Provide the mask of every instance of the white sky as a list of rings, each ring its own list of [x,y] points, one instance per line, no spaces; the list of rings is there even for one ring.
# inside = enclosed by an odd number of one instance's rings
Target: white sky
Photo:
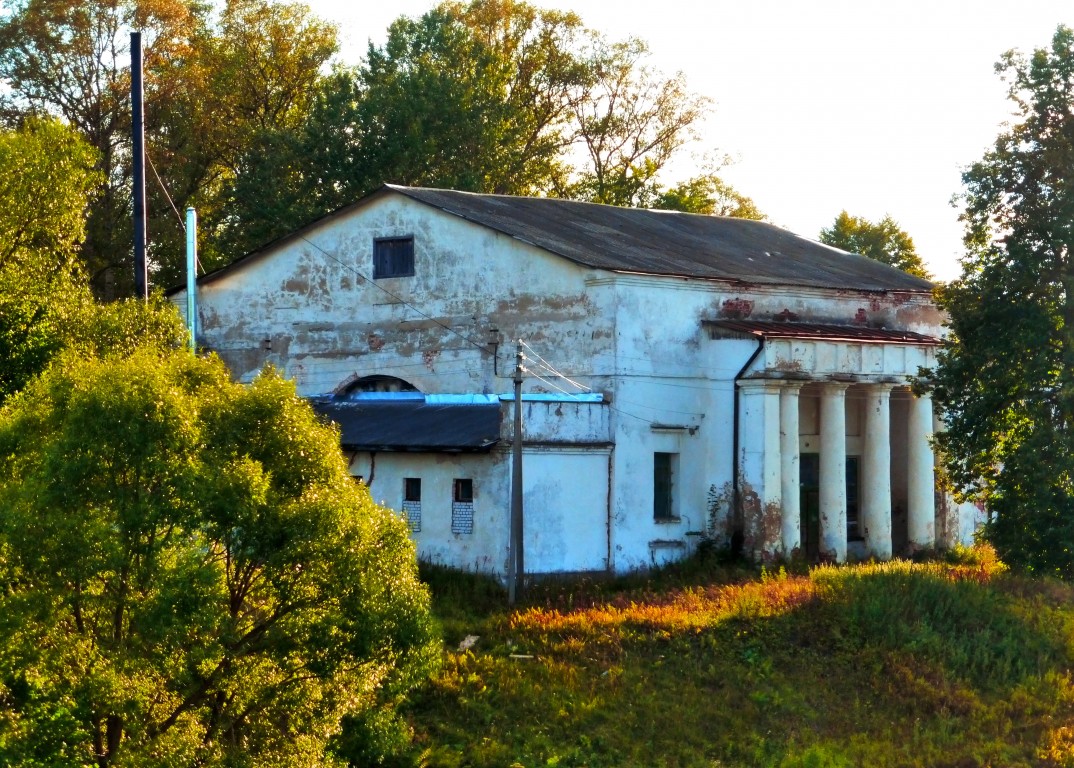
[[[1074,3],[1051,0],[996,1],[910,0],[883,3],[870,0],[711,0],[529,0],[533,5],[577,11],[586,25],[617,39],[635,35],[650,43],[653,65],[668,74],[683,70],[690,88],[715,100],[715,109],[698,150],[731,155],[736,161],[722,175],[740,191],[750,196],[775,223],[813,239],[842,210],[874,220],[888,213],[909,233],[933,274],[944,281],[958,276],[962,231],[950,198],[961,190],[960,170],[982,156],[1011,112],[1002,83],[992,68],[1001,53],[1014,47],[1025,52],[1048,45],[1058,23],[1074,26]],[[382,43],[389,23],[400,15],[419,16],[435,5],[434,0],[306,0],[316,14],[340,24],[344,62],[357,63],[370,42]],[[692,168],[684,167],[679,176],[690,176]]]

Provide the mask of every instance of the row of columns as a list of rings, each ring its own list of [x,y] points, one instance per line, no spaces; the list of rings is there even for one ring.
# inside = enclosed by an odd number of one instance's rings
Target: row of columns
[[[779,510],[779,530],[762,536],[763,555],[790,554],[801,547],[799,396],[803,381],[743,380],[738,383],[743,395],[742,463],[751,452],[760,464],[759,490],[758,504],[764,510]],[[883,560],[892,557],[891,421],[891,383],[857,384],[865,394],[859,506],[859,521],[868,553]],[[825,382],[821,384],[819,452],[820,551],[822,558],[842,562],[847,556],[846,437],[846,392],[851,383]],[[935,546],[934,460],[929,438],[933,428],[932,403],[928,394],[910,399],[908,419],[907,502],[909,544],[914,550]]]

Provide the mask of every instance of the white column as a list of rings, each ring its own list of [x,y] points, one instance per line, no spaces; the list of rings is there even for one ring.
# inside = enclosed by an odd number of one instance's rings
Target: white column
[[[890,428],[890,398],[891,384],[870,384],[866,389],[864,436],[864,450],[861,483],[862,489],[861,520],[868,552],[879,559],[890,559],[892,555],[891,451]]]
[[[932,548],[935,544],[934,456],[930,441],[933,423],[931,395],[926,394],[919,397],[911,397],[909,405],[908,446],[908,541],[911,551]]]
[[[781,494],[782,519],[781,532],[783,554],[789,558],[801,547],[799,412],[799,393],[802,382],[782,382],[780,390],[780,424]]]
[[[780,515],[780,423],[779,388],[775,382],[763,380],[743,380],[738,382],[741,400],[740,441],[740,475],[739,502],[742,508],[742,514],[745,551],[756,557],[769,559],[778,554],[781,536]]]
[[[849,385],[841,382],[828,382],[823,385],[820,406],[820,455],[819,462],[820,544],[820,558],[837,562],[845,562],[847,549],[846,457],[845,391]]]

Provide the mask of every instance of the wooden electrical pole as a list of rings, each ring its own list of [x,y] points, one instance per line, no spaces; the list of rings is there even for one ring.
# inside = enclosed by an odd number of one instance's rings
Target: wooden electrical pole
[[[523,527],[522,464],[522,405],[523,361],[522,342],[519,338],[516,349],[516,365],[514,375],[514,427],[510,527],[510,541],[508,571],[508,594],[509,604],[514,605],[518,594],[521,590],[524,577]]]

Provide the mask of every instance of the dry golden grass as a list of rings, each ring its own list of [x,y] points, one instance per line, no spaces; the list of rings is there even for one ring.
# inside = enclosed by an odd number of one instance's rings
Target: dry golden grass
[[[481,636],[468,652],[445,651],[445,670],[408,709],[416,734],[414,750],[403,763],[433,766],[966,766],[1074,766],[1074,693],[1069,672],[1074,655],[1074,594],[1066,585],[1012,577],[988,550],[959,552],[954,563],[890,563],[818,568],[804,573],[753,573],[707,561],[620,582],[564,582],[535,589],[529,605],[510,612],[497,603],[494,587],[476,586],[482,608],[466,609],[466,576],[440,574],[433,580],[451,634]]]

